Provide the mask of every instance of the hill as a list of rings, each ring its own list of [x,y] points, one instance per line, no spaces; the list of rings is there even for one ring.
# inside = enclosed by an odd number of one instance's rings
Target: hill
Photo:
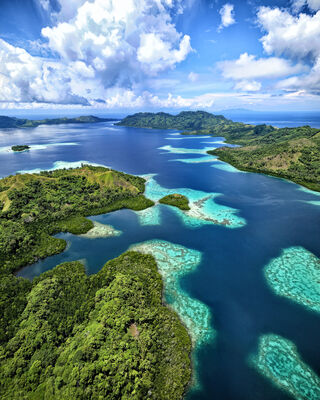
[[[61,231],[76,234],[85,233],[93,227],[93,222],[84,217],[88,215],[104,213],[125,207],[140,210],[155,204],[143,196],[145,179],[106,168],[84,165],[80,168],[49,171],[44,171],[39,174],[26,174],[9,176],[0,180],[0,397],[10,399],[102,399],[131,399],[180,400],[191,377],[191,364],[189,356],[191,349],[191,341],[185,328],[175,313],[162,303],[163,284],[153,257],[130,251],[109,262],[95,275],[86,276],[84,264],[75,261],[62,264],[36,278],[32,281],[15,277],[12,273],[20,267],[65,250],[66,241],[51,236]]]
[[[130,251],[109,262],[96,274],[87,277],[84,265],[79,262],[64,263],[41,275],[32,282],[10,275],[3,277],[0,287],[0,305],[2,313],[0,319],[0,396],[4,399],[46,399],[50,400],[89,399],[131,399],[180,400],[190,379],[191,373],[190,357],[191,343],[186,330],[175,313],[162,303],[162,281],[153,257]]]
[[[320,191],[320,130],[306,126],[297,128],[287,128],[279,129],[271,133],[252,138],[242,139],[241,142],[244,146],[237,148],[224,147],[209,151],[209,154],[216,155],[221,160],[229,163],[238,169],[253,172],[257,172],[275,176],[291,180],[312,190]]]
[[[39,174],[25,174],[6,177],[0,180],[0,271],[10,272],[26,264],[34,262],[38,259],[63,251],[66,245],[66,241],[52,237],[52,235],[61,231],[66,231],[77,234],[85,233],[93,227],[92,222],[83,217],[90,215],[95,215],[123,208],[131,208],[137,210],[144,209],[154,204],[144,197],[145,179],[102,167],[86,166],[75,169],[49,171],[44,171]]]
[[[102,122],[111,121],[114,119],[109,119],[101,118],[93,116],[83,116],[72,118],[60,118],[37,120],[21,119],[13,117],[4,116],[0,116],[0,128],[21,128],[36,127],[40,125],[47,125],[66,124],[95,123]]]
[[[188,112],[182,112],[177,115],[172,115],[164,112],[154,113],[138,113],[128,116],[119,122],[117,125],[158,129],[168,129],[191,130],[197,130],[206,129],[215,125],[227,124],[227,123],[231,122],[221,115],[217,116],[203,111]]]
[[[224,137],[228,143],[243,146],[238,148],[223,147],[208,152],[210,154],[218,156],[221,160],[229,163],[239,169],[254,172],[259,172],[288,179],[314,190],[320,191],[320,130],[309,126],[293,128],[284,128],[278,129],[269,125],[252,125],[232,121],[220,115],[215,115],[201,111],[194,112],[182,112],[176,116],[164,113],[140,113],[129,116],[122,120],[119,125],[148,128],[167,129],[180,129],[184,135],[208,135]]]

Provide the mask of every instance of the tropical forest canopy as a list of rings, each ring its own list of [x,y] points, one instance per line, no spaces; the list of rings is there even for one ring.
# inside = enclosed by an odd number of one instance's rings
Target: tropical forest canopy
[[[76,234],[85,233],[93,227],[93,223],[84,217],[91,214],[104,213],[125,207],[140,210],[154,204],[143,196],[145,179],[105,168],[84,165],[80,168],[11,176],[0,180],[0,398],[7,399],[129,399],[179,400],[182,396],[191,376],[190,358],[191,342],[186,330],[175,313],[162,304],[162,281],[153,257],[134,252],[128,252],[106,264],[98,274],[87,277],[84,265],[79,262],[64,263],[32,280],[14,277],[11,272],[38,259],[63,251],[66,241],[50,236],[60,231],[66,231]]]

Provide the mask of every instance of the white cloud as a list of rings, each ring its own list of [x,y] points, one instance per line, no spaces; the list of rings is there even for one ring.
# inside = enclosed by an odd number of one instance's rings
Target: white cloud
[[[280,81],[277,86],[278,88],[289,91],[303,91],[301,92],[307,91],[314,94],[320,95],[320,56],[311,70],[309,74],[300,76],[296,76]]]
[[[12,101],[17,102],[47,102],[69,104],[88,104],[86,99],[76,94],[72,91],[73,65],[69,67],[63,66],[59,63],[42,59],[38,57],[34,57],[21,48],[15,47],[0,39],[0,102]]]
[[[194,72],[190,72],[188,75],[188,79],[192,82],[194,82],[198,81],[199,77],[199,75],[198,74]]]
[[[122,90],[122,91],[108,98],[106,102],[102,107],[107,109],[122,108],[126,109],[133,108],[138,108],[142,109],[149,108],[175,108],[179,109],[186,108],[210,108],[214,104],[215,96],[214,94],[208,94],[197,96],[190,98],[185,98],[181,96],[174,96],[170,92],[166,98],[161,98],[146,91],[140,95],[136,95],[133,91],[127,90],[129,91]]]
[[[285,55],[294,58],[303,58],[308,56],[314,59],[320,55],[320,11],[313,15],[309,15],[302,13],[296,16],[290,14],[287,10],[283,10],[278,8],[260,7],[257,15],[259,24],[266,33],[261,39],[264,49],[268,54]]]
[[[154,77],[163,71],[174,68],[176,64],[184,60],[192,50],[189,36],[180,34],[173,23],[170,13],[174,7],[180,6],[181,0],[59,0],[62,9],[56,16],[56,26],[43,28],[42,35],[48,39],[47,50],[56,54],[56,59],[50,59],[31,56],[26,50],[13,46],[0,39],[0,101],[54,103],[86,104],[93,103],[96,99],[107,101],[108,97],[121,93],[122,89],[142,93],[149,77]],[[50,3],[46,0],[42,0],[41,5],[47,9]]]
[[[298,12],[299,11],[306,5],[308,6],[310,10],[315,11],[316,11],[320,10],[320,0],[293,0],[293,7],[294,11]]]
[[[263,58],[256,58],[256,56],[243,52],[238,59],[219,62],[218,66],[225,78],[230,78],[236,80],[250,80],[260,78],[278,78],[294,74],[302,71],[305,68],[300,64],[294,66],[285,59],[275,57]]]
[[[283,55],[295,60],[307,60],[311,64],[310,73],[298,76],[293,76],[278,83],[277,87],[283,90],[302,91],[307,91],[310,93],[320,94],[320,10],[312,15],[301,13],[294,15],[290,14],[288,10],[266,7],[261,7],[258,12],[258,21],[263,29],[266,33],[261,39],[265,51],[269,54]],[[308,6],[315,10],[320,9],[320,1],[308,1]],[[297,6],[303,4],[300,2],[295,2]]]
[[[240,80],[242,81],[237,82],[235,86],[234,87],[235,90],[246,91],[250,92],[259,91],[261,88],[261,83],[256,81]]]
[[[220,31],[224,28],[229,26],[235,23],[236,22],[234,16],[234,5],[232,4],[226,3],[220,10],[219,12],[221,17],[221,23],[218,29],[218,31]]]
[[[60,22],[64,22],[69,21],[75,17],[77,13],[78,8],[88,1],[89,2],[93,1],[91,0],[58,0],[59,5],[60,9],[58,13],[54,13],[53,16],[55,18]]]
[[[76,15],[70,23],[63,22],[52,28],[48,27],[42,30],[43,37],[48,38],[50,48],[56,52],[66,62],[81,60],[95,71],[96,76],[106,88],[114,86],[130,86],[134,83],[145,80],[144,75],[154,75],[169,68],[173,68],[176,64],[184,60],[191,50],[190,39],[188,35],[182,36],[176,29],[172,22],[168,7],[170,8],[172,3],[167,0],[109,0],[95,0],[91,2],[86,2],[79,8]]]

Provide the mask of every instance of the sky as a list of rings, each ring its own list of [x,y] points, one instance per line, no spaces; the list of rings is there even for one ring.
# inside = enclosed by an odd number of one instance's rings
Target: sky
[[[0,110],[99,110],[106,113],[119,112],[201,109],[210,111],[234,109],[247,109],[261,111],[320,111],[320,0],[232,0],[228,1],[212,0],[0,0]]]

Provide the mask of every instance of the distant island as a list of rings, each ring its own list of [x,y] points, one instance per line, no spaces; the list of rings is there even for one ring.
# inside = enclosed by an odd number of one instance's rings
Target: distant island
[[[14,272],[26,265],[64,250],[66,246],[65,240],[52,236],[59,232],[82,234],[92,229],[95,225],[86,216],[127,208],[141,210],[154,205],[152,201],[144,197],[145,182],[143,178],[101,167],[85,165],[79,168],[50,171],[44,171],[38,174],[19,174],[0,179],[0,321],[0,398],[55,398],[59,399],[80,398],[108,398],[181,400],[191,377],[191,340],[185,327],[174,311],[163,303],[163,283],[153,256],[130,251],[109,262],[96,274],[88,276],[84,265],[78,261],[63,263],[37,277],[32,281],[14,276]]]
[[[30,146],[26,145],[15,145],[11,147],[11,150],[15,152],[21,152],[27,150],[31,149],[30,148]]]
[[[307,126],[292,128],[283,128],[279,129],[269,125],[253,125],[232,121],[221,115],[216,115],[202,111],[185,111],[175,115],[164,113],[138,113],[126,117],[117,124],[124,126],[157,129],[179,129],[183,135],[208,135],[224,137],[228,143],[241,145],[237,148],[223,147],[207,152],[210,154],[218,156],[221,160],[227,162],[241,170],[263,173],[287,179],[313,190],[320,191],[320,129]]]
[[[0,116],[0,128],[23,128],[36,127],[40,125],[46,125],[69,124],[74,124],[95,123],[113,121],[116,119],[102,118],[91,116],[83,116],[72,118],[62,117],[64,118],[58,118],[38,120],[21,119],[19,118],[4,116]]]
[[[190,210],[188,198],[186,196],[179,194],[175,193],[166,196],[159,200],[160,203],[169,205],[174,206],[182,210],[186,210],[184,211]]]

